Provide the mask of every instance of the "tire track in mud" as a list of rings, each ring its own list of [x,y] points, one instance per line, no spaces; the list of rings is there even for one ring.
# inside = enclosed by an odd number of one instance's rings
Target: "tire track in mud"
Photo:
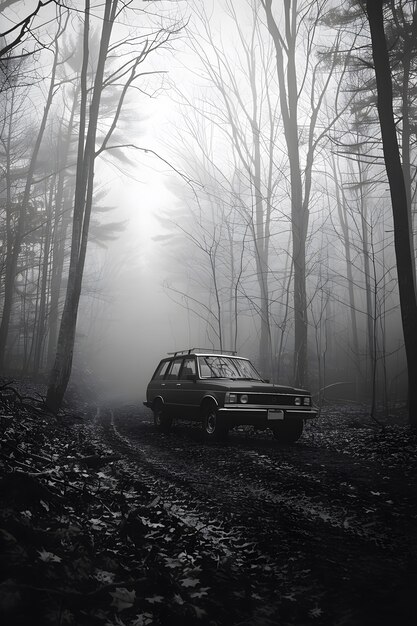
[[[363,517],[349,508],[344,489],[328,480],[326,469],[322,469],[321,475],[309,474],[292,463],[271,458],[252,450],[201,445],[191,450],[191,458],[203,452],[203,459],[197,464],[183,459],[181,454],[184,450],[175,446],[184,442],[175,441],[173,451],[159,448],[155,442],[145,443],[128,429],[126,435],[120,432],[113,413],[112,427],[115,434],[129,448],[141,455],[141,464],[145,463],[154,479],[157,475],[159,480],[158,491],[166,496],[174,489],[176,501],[174,505],[179,515],[190,513],[177,503],[195,497],[197,504],[192,511],[192,518],[198,522],[199,516],[205,518],[207,510],[221,520],[220,524],[235,536],[240,535],[244,541],[254,544],[263,555],[268,554],[273,561],[283,553],[297,554],[299,558],[310,560],[315,551],[320,551],[323,542],[333,547],[335,554],[340,554],[341,569],[343,561],[350,559],[349,550],[343,548],[344,543],[353,541],[374,552],[381,550],[394,555],[397,547],[392,534],[388,537],[383,521],[372,519],[364,508]],[[310,487],[314,488],[314,495],[310,497],[307,492]],[[173,439],[172,435],[166,435],[165,441]],[[207,529],[209,535],[212,528],[208,524]],[[347,494],[356,499],[357,494]],[[226,472],[219,471],[219,464]],[[325,495],[326,506],[321,500]]]
[[[113,411],[109,410],[110,418],[102,418],[99,412],[97,421],[104,430],[106,440],[131,460],[124,459],[124,465],[132,468],[132,475],[137,475],[141,482],[145,484],[151,494],[161,498],[161,504],[168,514],[178,520],[183,524],[196,531],[226,557],[230,558],[233,550],[227,545],[239,543],[238,528],[233,529],[233,537],[230,537],[232,531],[223,529],[225,521],[212,503],[207,503],[207,510],[202,510],[198,499],[196,505],[192,505],[189,501],[194,494],[192,489],[187,495],[181,485],[188,482],[189,477],[185,472],[177,471],[169,472],[162,460],[152,459],[149,453],[149,447],[133,443],[131,439],[121,434],[116,428]]]
[[[273,562],[288,550],[284,527],[288,526],[281,520],[280,526],[276,521],[274,512],[261,510],[257,501],[253,501],[249,493],[244,494],[243,500],[241,491],[234,493],[230,483],[225,478],[221,479],[222,487],[207,479],[204,468],[183,469],[182,464],[172,459],[167,463],[166,455],[150,444],[144,444],[120,433],[115,423],[113,411],[103,422],[107,440],[126,456],[130,457],[132,468],[154,495],[159,495],[167,512],[184,524],[197,530],[207,540],[228,558],[237,556],[240,563],[250,567],[253,560],[261,558],[268,562],[270,570],[280,568]],[[263,541],[259,534],[260,516],[264,527],[267,531],[268,541]],[[246,553],[235,554],[243,545]]]
[[[321,449],[311,450],[298,446],[289,450],[272,447],[257,451],[232,441],[230,445],[206,446],[195,434],[181,438],[180,434],[161,435],[153,430],[151,423],[141,422],[134,416],[103,409],[95,418],[104,440],[123,456],[125,467],[155,495],[159,495],[165,511],[179,522],[196,531],[204,542],[209,543],[221,558],[229,559],[248,574],[252,587],[271,603],[279,590],[280,602],[306,604],[306,596],[325,608],[329,620],[321,619],[320,624],[363,624],[368,626],[385,623],[374,612],[374,604],[387,607],[380,611],[389,616],[392,608],[383,586],[387,580],[396,594],[404,575],[404,542],[396,541],[402,530],[395,531],[395,519],[389,522],[390,543],[382,521],[362,510],[361,479],[362,466],[356,462],[346,469],[336,455],[332,468],[321,461]],[[333,453],[324,453],[325,460],[333,460]],[[356,493],[349,493],[354,485]],[[355,507],[350,506],[349,495]]]
[[[276,625],[281,605],[289,603],[293,612],[296,600],[298,604],[297,612],[304,615],[299,623],[308,625],[306,603],[312,611],[312,599],[322,594],[313,587],[307,600],[303,597],[306,586],[300,582],[300,596],[294,589],[294,579],[288,575],[288,570],[293,568],[282,565],[287,559],[282,555],[286,550],[283,541],[279,551],[265,552],[254,537],[247,537],[248,532],[246,518],[224,509],[224,502],[218,502],[208,484],[204,484],[205,488],[202,492],[200,479],[190,480],[190,472],[166,465],[164,458],[158,458],[158,450],[148,444],[142,444],[120,433],[115,423],[114,413],[111,409],[96,413],[95,427],[101,429],[106,444],[124,456],[123,462],[126,469],[131,468],[131,475],[137,477],[147,488],[152,496],[159,496],[161,505],[167,514],[202,538],[201,544],[210,544],[217,557],[239,572],[243,584],[242,593],[254,593],[257,601],[261,601],[272,619],[265,617],[259,622],[267,626]],[[245,620],[238,623],[247,626],[253,622]],[[292,556],[292,561],[298,560]],[[243,572],[247,578],[242,578]]]
[[[102,430],[106,443],[129,459],[125,466],[144,483],[153,495],[159,495],[166,512],[181,523],[198,532],[204,540],[211,544],[219,556],[234,564],[240,571],[246,572],[246,583],[259,600],[274,607],[273,612],[284,603],[290,604],[292,610],[295,602],[304,616],[300,624],[310,622],[304,620],[308,611],[305,607],[307,603],[312,611],[314,603],[325,593],[325,588],[316,578],[306,583],[312,568],[306,568],[305,563],[308,557],[299,544],[299,537],[291,537],[291,542],[297,544],[297,549],[289,547],[289,525],[283,520],[278,524],[273,514],[258,509],[258,502],[251,503],[247,496],[244,503],[237,497],[229,498],[202,475],[204,469],[188,471],[167,462],[164,454],[150,444],[143,444],[119,432],[112,410],[98,416],[98,424]],[[260,523],[266,532],[266,536],[259,537]],[[265,620],[265,624],[276,623]],[[227,488],[230,494],[230,483]]]
[[[364,503],[362,516],[349,505],[355,500],[355,508],[360,507],[360,492],[355,484],[336,482],[334,476],[330,481],[325,466],[321,464],[308,472],[287,460],[277,459],[254,450],[202,446],[203,450],[218,453],[226,458],[216,459],[216,467],[207,467],[207,460],[211,461],[214,455],[209,455],[202,467],[182,468],[184,462],[182,458],[164,449],[160,459],[161,451],[155,444],[138,443],[138,437],[129,428],[126,436],[117,431],[113,415],[113,423],[118,436],[123,438],[128,446],[139,446],[142,455],[158,474],[173,479],[187,489],[191,488],[201,494],[213,496],[213,492],[228,505],[241,506],[245,502],[245,512],[253,511],[258,518],[261,513],[267,514],[266,508],[271,509],[269,517],[275,520],[279,507],[279,513],[300,526],[307,526],[306,531],[313,525],[320,524],[362,541],[375,543],[387,550],[394,551],[397,547],[391,532],[389,538],[386,532],[386,519],[380,520],[374,518],[370,509]],[[386,508],[387,515],[391,515],[392,501]],[[212,479],[207,481],[207,469],[211,470]],[[308,494],[309,489],[314,491],[313,496]],[[297,455],[298,450],[293,447],[293,453]],[[174,435],[167,435],[175,441]],[[244,472],[240,471],[245,464]]]

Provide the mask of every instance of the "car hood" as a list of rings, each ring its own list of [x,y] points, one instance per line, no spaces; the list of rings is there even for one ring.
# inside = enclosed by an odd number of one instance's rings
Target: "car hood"
[[[204,382],[207,382],[211,387],[226,388],[238,392],[256,392],[286,394],[293,394],[310,395],[308,391],[304,389],[294,388],[294,387],[256,381],[228,379],[204,379]]]

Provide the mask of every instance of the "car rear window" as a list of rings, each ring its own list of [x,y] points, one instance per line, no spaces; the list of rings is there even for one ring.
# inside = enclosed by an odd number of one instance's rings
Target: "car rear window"
[[[170,362],[169,360],[165,361],[162,361],[159,365],[153,377],[154,381],[155,380],[163,379],[169,366]]]

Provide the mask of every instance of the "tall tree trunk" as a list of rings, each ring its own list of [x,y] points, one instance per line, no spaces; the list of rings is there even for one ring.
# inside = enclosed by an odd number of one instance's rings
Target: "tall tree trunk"
[[[293,262],[294,290],[293,298],[294,304],[294,385],[304,387],[307,381],[307,309],[306,286],[306,241],[309,217],[307,203],[303,202],[303,185],[300,162],[298,128],[298,94],[297,75],[295,58],[297,25],[296,20],[296,1],[284,0],[284,5],[286,36],[285,42],[287,57],[287,67],[285,73],[283,55],[283,41],[272,13],[272,0],[264,0],[268,29],[271,35],[275,46],[282,118],[284,127],[284,134],[288,152],[290,172],[291,196],[292,258]]]
[[[9,285],[13,284],[14,279],[14,275],[12,263],[12,255],[14,246],[13,217],[13,213],[14,207],[12,201],[12,196],[11,192],[12,186],[11,167],[11,140],[12,134],[14,105],[15,95],[13,91],[9,117],[8,132],[4,134],[7,136],[6,143],[5,176],[6,198],[5,206],[6,210],[5,215],[6,226],[5,259],[4,292]],[[11,308],[12,306],[12,298],[9,294],[9,305],[10,310],[5,312],[4,308],[7,303],[6,296],[3,301],[2,320],[0,328],[0,372],[4,364],[6,348],[6,341],[8,332]]]
[[[412,131],[412,126],[410,120],[411,99],[410,94],[414,89],[414,80],[412,80],[411,64],[414,41],[417,34],[417,13],[414,12],[412,26],[406,37],[403,56],[403,80],[401,92],[401,111],[402,121],[401,144],[402,165],[408,205],[410,229],[414,234],[414,223],[412,205],[412,182],[411,159]],[[416,282],[415,270],[416,254],[415,243],[415,239],[412,235],[414,263],[413,267],[414,271],[414,279]]]
[[[348,223],[346,205],[346,199],[342,187],[342,182],[339,177],[334,156],[332,154],[332,168],[335,181],[336,201],[340,225],[341,225],[345,255],[346,269],[347,286],[349,301],[353,358],[356,365],[357,373],[358,377],[360,374],[361,364],[360,360],[358,335],[356,313],[356,307],[352,266],[351,242]]]
[[[369,230],[373,227],[369,225],[368,217],[366,191],[366,186],[367,182],[365,178],[361,161],[360,156],[357,162],[358,170],[357,203],[360,208],[361,236],[365,289],[366,304],[367,344],[366,356],[369,357],[369,371],[373,371],[376,357],[374,349],[374,322],[376,314],[373,304],[374,295],[372,290],[370,261],[372,256],[369,243]]]
[[[254,159],[253,190],[255,198],[255,234],[254,241],[256,253],[256,259],[257,275],[260,291],[260,332],[259,355],[259,365],[261,373],[268,376],[272,375],[272,350],[270,325],[269,298],[268,277],[269,273],[268,262],[269,236],[269,224],[265,221],[264,212],[264,201],[261,189],[261,166],[260,143],[260,132],[257,121],[257,114],[256,91],[255,82],[253,76],[251,76],[253,91],[254,112],[252,122],[252,134],[254,146]]]
[[[90,26],[89,22],[90,2],[86,0],[83,47],[83,64],[81,74],[81,94],[79,138],[71,249],[70,263],[66,296],[61,322],[56,355],[50,378],[46,399],[47,406],[54,414],[59,410],[69,381],[72,366],[78,310],[88,239],[88,235],[92,204],[96,137],[105,66],[118,0],[106,0],[102,26],[98,59],[87,123],[87,76],[89,53],[88,43]]]
[[[46,208],[47,212],[47,218],[45,226],[45,235],[42,252],[43,256],[42,261],[39,265],[39,271],[41,275],[41,279],[39,299],[39,310],[37,328],[34,334],[34,346],[33,371],[37,376],[42,368],[45,342],[47,318],[47,300],[49,295],[48,290],[51,240],[51,234],[52,226],[51,221],[53,198],[53,192],[55,185],[55,177],[52,178],[49,194],[48,204]]]
[[[393,94],[390,64],[383,23],[383,0],[367,0],[366,7],[370,28],[378,99],[378,111],[382,137],[384,158],[389,184],[393,212],[395,249],[397,265],[401,314],[407,362],[409,389],[409,419],[412,426],[417,427],[417,396],[414,391],[417,378],[417,297],[414,276],[414,258],[412,242],[412,235],[406,190],[393,111]]]
[[[47,365],[48,369],[52,368],[56,353],[59,324],[61,296],[61,288],[65,257],[65,252],[66,236],[70,223],[70,215],[71,206],[69,198],[73,194],[74,186],[70,184],[68,197],[59,196],[59,191],[56,198],[55,214],[53,230],[52,263],[50,285],[50,297],[48,319],[48,336]]]
[[[61,124],[60,140],[63,136],[62,144],[58,148],[58,159],[59,167],[55,201],[55,212],[53,230],[52,260],[48,332],[47,368],[52,368],[57,346],[58,327],[62,276],[64,263],[66,234],[70,223],[71,215],[71,208],[70,199],[73,195],[74,189],[73,179],[68,180],[67,169],[71,142],[74,129],[74,118],[78,103],[80,86],[78,82],[75,91],[67,129],[64,134],[63,124]]]

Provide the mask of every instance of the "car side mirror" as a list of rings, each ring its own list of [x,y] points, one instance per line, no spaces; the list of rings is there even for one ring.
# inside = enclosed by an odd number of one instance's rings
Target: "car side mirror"
[[[270,379],[264,379],[265,384],[266,383],[270,383]]]
[[[187,376],[187,380],[189,380],[195,382],[197,381],[197,377],[196,374],[188,374]]]

